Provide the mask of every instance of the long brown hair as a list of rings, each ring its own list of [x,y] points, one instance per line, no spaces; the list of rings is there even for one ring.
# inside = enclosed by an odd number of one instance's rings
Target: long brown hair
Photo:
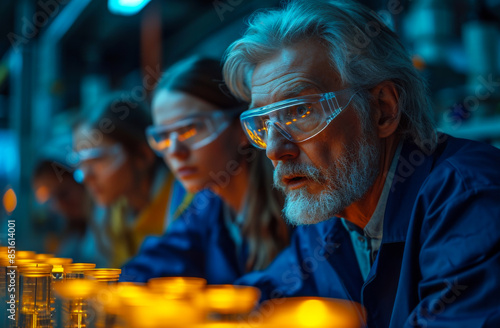
[[[248,258],[246,264],[247,271],[264,269],[289,242],[289,231],[281,215],[281,211],[284,202],[281,194],[272,187],[273,175],[273,167],[263,152],[247,144],[244,148],[240,149],[243,153],[252,155],[247,158],[249,166],[250,183],[247,187],[246,201],[243,210],[245,216],[241,232],[242,236],[248,243]],[[231,95],[222,78],[222,68],[220,62],[213,59],[197,57],[191,57],[175,64],[163,75],[156,88],[155,94],[162,90],[168,90],[181,91],[197,97],[211,103],[221,110],[234,110],[239,107],[242,111],[247,108],[247,104],[238,100]]]
[[[242,230],[242,234],[247,239],[249,250],[249,255],[246,264],[246,271],[261,270],[268,266],[280,251],[288,245],[289,241],[289,230],[284,220],[281,215],[281,210],[284,202],[283,197],[280,192],[273,188],[273,168],[271,163],[263,151],[259,151],[254,148],[256,155],[254,159],[250,164],[250,182],[247,192],[247,201],[245,205],[245,210],[246,216]]]

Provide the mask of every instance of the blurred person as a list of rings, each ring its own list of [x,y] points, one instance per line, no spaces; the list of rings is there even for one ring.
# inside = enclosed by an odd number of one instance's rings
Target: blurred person
[[[176,64],[166,71],[155,90],[152,105],[154,125],[147,130],[151,147],[161,154],[175,176],[189,192],[197,193],[192,202],[181,217],[172,224],[166,234],[161,238],[147,240],[140,253],[122,269],[122,280],[145,281],[153,277],[170,276],[192,276],[205,278],[211,284],[233,283],[235,279],[248,272],[265,268],[288,243],[288,229],[281,216],[282,198],[277,191],[272,189],[272,167],[263,153],[252,148],[241,129],[238,116],[247,105],[239,102],[229,94],[223,82],[220,63],[212,59],[191,57]]]
[[[164,164],[149,147],[145,135],[145,129],[151,122],[145,107],[140,103],[123,94],[113,94],[85,112],[82,120],[74,128],[74,148],[79,170],[83,173],[83,181],[96,203],[105,208],[102,214],[94,219],[100,230],[100,237],[111,267],[118,267],[134,255],[145,237],[149,235],[161,235],[168,225],[169,219],[168,207],[173,186],[174,179]]]
[[[284,214],[289,222],[298,225],[291,245],[263,272],[251,273],[238,282],[261,287],[265,299],[278,292],[283,296],[307,295],[348,299],[362,303],[368,314],[367,327],[500,327],[500,201],[500,151],[486,144],[438,133],[435,128],[432,109],[424,80],[412,64],[410,57],[394,32],[389,29],[375,13],[355,1],[295,0],[286,3],[282,9],[262,11],[253,16],[243,37],[232,44],[227,52],[224,70],[225,80],[232,92],[252,104],[240,117],[247,136],[256,147],[263,149],[275,167],[274,185],[286,195]]]
[[[36,198],[39,203],[48,205],[50,214],[54,214],[63,220],[64,226],[62,230],[50,236],[46,246],[49,253],[53,253],[58,257],[72,258],[74,262],[86,262],[95,263],[100,266],[105,264],[105,258],[101,256],[96,238],[96,232],[91,220],[94,209],[93,203],[84,186],[76,181],[69,166],[56,160],[42,159],[37,164],[33,174],[32,183]]]

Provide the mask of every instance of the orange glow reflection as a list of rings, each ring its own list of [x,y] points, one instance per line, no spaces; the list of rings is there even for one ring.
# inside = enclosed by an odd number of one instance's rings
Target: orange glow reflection
[[[10,188],[4,193],[3,198],[3,205],[7,213],[12,213],[15,209],[17,205],[17,198],[15,193],[13,189]]]
[[[48,188],[45,186],[40,186],[35,192],[35,196],[38,203],[42,204],[46,203],[49,199],[50,198],[50,194]]]

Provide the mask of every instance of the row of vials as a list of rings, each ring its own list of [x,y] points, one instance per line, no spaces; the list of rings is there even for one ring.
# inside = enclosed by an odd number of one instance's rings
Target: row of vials
[[[174,327],[213,328],[217,327],[260,328],[301,328],[305,327],[338,328],[359,328],[364,326],[365,311],[359,304],[347,301],[314,297],[286,298],[275,298],[259,304],[260,292],[255,287],[231,285],[207,285],[205,279],[192,277],[164,277],[152,279],[145,283],[118,282],[122,270],[111,268],[96,268],[94,263],[72,263],[71,259],[54,257],[49,254],[37,254],[27,251],[19,251],[9,257],[7,247],[1,247],[0,267],[1,327],[16,328],[158,328]]]

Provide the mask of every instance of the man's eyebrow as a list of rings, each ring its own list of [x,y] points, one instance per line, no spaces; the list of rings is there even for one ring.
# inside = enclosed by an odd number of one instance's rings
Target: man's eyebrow
[[[308,83],[302,83],[284,92],[281,96],[283,100],[296,97],[300,95],[304,90],[312,89],[314,90],[318,90],[317,87],[312,84]]]
[[[300,95],[304,90],[308,90],[309,89],[314,90],[320,92],[320,91],[316,85],[309,83],[301,83],[281,93],[278,101],[280,101],[296,97]],[[256,108],[254,103],[253,100],[249,107],[251,109]],[[263,107],[261,106],[256,106],[259,107]]]

